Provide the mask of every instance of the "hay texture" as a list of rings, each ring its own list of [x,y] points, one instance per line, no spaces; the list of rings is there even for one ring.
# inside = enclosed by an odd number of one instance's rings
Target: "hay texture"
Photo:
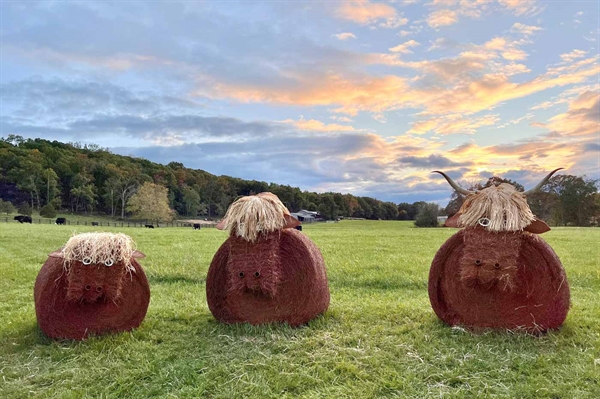
[[[90,233],[72,237],[64,248],[51,254],[42,267],[37,277],[34,288],[35,309],[39,327],[48,336],[55,339],[67,339],[82,340],[89,336],[130,330],[139,326],[144,318],[149,304],[150,294],[148,282],[144,272],[136,259],[144,255],[135,250],[131,238],[122,234],[98,233]]]
[[[230,231],[230,237],[223,243],[212,260],[207,276],[206,289],[208,306],[215,318],[222,322],[229,323],[247,322],[253,324],[284,322],[292,326],[298,326],[306,323],[328,309],[330,297],[324,260],[320,251],[307,236],[293,228],[297,223],[290,223],[289,212],[276,196],[270,193],[263,193],[256,196],[245,197],[233,203],[226,214],[224,226]]]
[[[489,219],[489,224],[486,229],[493,232],[517,231],[521,231],[533,222],[535,218],[528,205],[525,196],[511,185],[506,183],[503,183],[497,186],[491,186],[476,193],[468,195],[459,211],[460,215],[458,224],[462,227],[473,227],[479,225],[480,219],[485,218]]]
[[[288,210],[276,195],[269,192],[265,192],[256,195],[243,197],[234,202],[228,209],[224,217],[224,229],[229,231],[231,234],[251,242],[255,242],[262,235],[266,235],[271,232],[282,230],[287,222],[285,216],[290,214]]]
[[[453,236],[439,249],[432,263],[429,275],[429,296],[432,307],[438,317],[451,326],[462,326],[473,330],[496,329],[521,330],[536,334],[560,327],[567,315],[570,302],[570,292],[565,272],[557,256],[550,246],[539,236],[525,232],[490,232],[480,227],[467,227]]]

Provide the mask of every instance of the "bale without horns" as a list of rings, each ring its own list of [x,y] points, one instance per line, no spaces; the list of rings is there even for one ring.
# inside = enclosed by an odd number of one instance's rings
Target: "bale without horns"
[[[302,325],[326,311],[329,305],[330,297],[324,261],[320,251],[312,241],[302,233],[293,228],[272,232],[252,243],[232,234],[219,249],[212,260],[207,276],[206,289],[208,306],[215,318],[221,322],[230,323],[247,322],[253,324],[276,322],[285,322],[292,326]],[[242,278],[239,273],[245,273]]]

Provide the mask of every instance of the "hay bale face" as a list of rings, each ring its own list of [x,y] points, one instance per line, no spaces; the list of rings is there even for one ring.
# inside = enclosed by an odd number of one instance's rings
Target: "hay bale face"
[[[52,338],[81,340],[90,335],[128,331],[139,326],[144,318],[149,304],[150,292],[147,278],[137,260],[145,256],[134,248],[134,244],[130,237],[123,234],[101,233],[87,233],[73,236],[61,250],[51,253],[37,277],[34,289],[34,297],[38,324],[44,333]]]
[[[479,192],[469,192],[462,189],[448,177],[444,175],[452,186],[467,197],[459,212],[447,221],[446,225],[465,228],[446,241],[437,253],[432,263],[429,276],[429,297],[435,313],[447,324],[464,326],[473,330],[486,329],[507,329],[538,333],[561,326],[569,310],[570,294],[566,274],[559,259],[552,249],[538,234],[550,230],[547,225],[534,217],[526,203],[525,195],[538,189],[551,177],[555,170],[533,189],[523,193],[516,191],[513,186],[506,184],[487,188]]]
[[[226,323],[247,322],[253,324],[284,322],[295,327],[304,324],[327,310],[330,299],[324,260],[317,246],[302,233],[294,228],[299,224],[276,196],[270,193],[262,193],[255,196],[244,197],[233,203],[218,228],[228,230],[230,235],[214,256],[208,272],[206,289],[209,308],[216,319]]]

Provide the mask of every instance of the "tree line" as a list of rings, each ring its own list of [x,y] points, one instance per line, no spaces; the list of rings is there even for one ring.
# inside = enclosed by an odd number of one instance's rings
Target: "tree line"
[[[42,212],[53,209],[86,214],[102,214],[121,219],[133,216],[144,218],[149,215],[142,205],[150,198],[166,197],[166,204],[154,204],[161,212],[171,216],[218,218],[224,214],[230,204],[238,197],[267,191],[274,192],[293,213],[302,209],[319,211],[323,218],[350,217],[389,220],[414,220],[418,212],[427,203],[421,202],[396,204],[371,198],[331,192],[321,193],[302,191],[297,187],[211,174],[205,171],[187,168],[177,161],[164,165],[138,158],[113,154],[109,150],[93,144],[65,143],[37,138],[28,140],[14,134],[0,140],[0,199],[15,206],[28,208]],[[554,176],[544,192],[531,198],[532,210],[541,218],[563,224],[587,225],[599,208],[596,182],[573,176]],[[452,212],[461,200],[455,194],[446,209],[440,209],[441,214]]]

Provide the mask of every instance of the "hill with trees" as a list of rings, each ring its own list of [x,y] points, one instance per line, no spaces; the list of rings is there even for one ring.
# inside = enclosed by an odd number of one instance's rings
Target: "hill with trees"
[[[389,220],[413,220],[425,202],[395,204],[371,198],[331,192],[321,193],[303,191],[296,187],[226,176],[216,176],[202,170],[187,168],[175,161],[165,165],[138,158],[118,155],[96,145],[85,145],[38,139],[25,139],[19,136],[10,135],[0,139],[0,199],[24,210],[28,208],[50,214],[55,210],[63,210],[73,213],[104,214],[114,218],[140,217],[147,216],[140,206],[149,195],[148,189],[167,197],[168,207],[181,217],[206,217],[212,219],[220,217],[237,197],[267,191],[274,192],[292,212],[303,209],[318,210],[324,218],[349,217]],[[554,176],[544,191],[531,198],[532,210],[542,218],[560,224],[588,225],[597,214],[599,205],[596,182],[569,175]],[[461,199],[455,194],[445,211],[452,214],[458,209]],[[163,207],[159,207],[164,219],[173,216]],[[494,184],[502,179],[494,177],[486,184]]]

